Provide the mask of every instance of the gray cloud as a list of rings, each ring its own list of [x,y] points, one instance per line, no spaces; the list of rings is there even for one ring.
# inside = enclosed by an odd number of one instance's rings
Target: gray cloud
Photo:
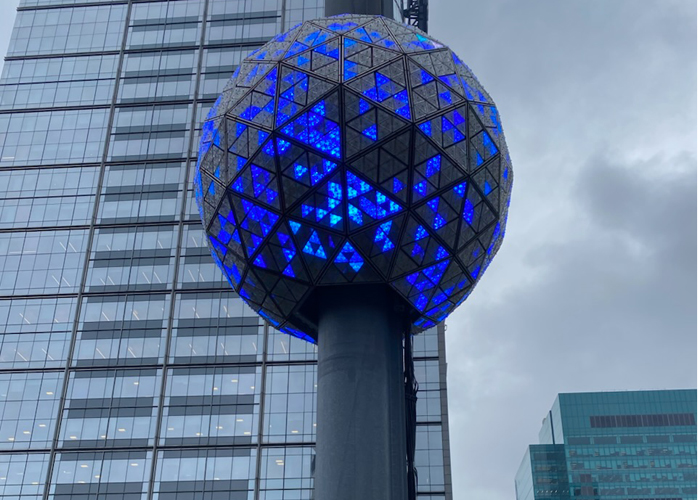
[[[690,1],[591,1],[581,2],[495,0],[481,3],[431,0],[431,33],[449,45],[468,63],[499,105],[514,165],[515,182],[506,239],[500,253],[471,297],[448,321],[448,386],[455,500],[492,500],[514,498],[513,480],[527,445],[536,442],[540,423],[558,392],[694,387],[696,383],[696,56],[696,5]]]

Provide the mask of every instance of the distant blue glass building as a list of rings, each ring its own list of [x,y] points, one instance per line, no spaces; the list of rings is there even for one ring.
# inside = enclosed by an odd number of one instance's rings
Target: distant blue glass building
[[[552,408],[544,419],[539,436],[540,444],[529,446],[515,479],[516,500],[562,500],[567,499],[594,500],[688,500],[697,498],[697,471],[696,436],[697,390],[665,390],[618,392],[559,394]]]

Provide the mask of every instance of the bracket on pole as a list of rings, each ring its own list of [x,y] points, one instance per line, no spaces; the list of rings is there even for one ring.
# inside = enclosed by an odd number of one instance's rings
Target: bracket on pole
[[[427,33],[428,31],[428,0],[407,0],[408,4],[403,10],[402,13],[405,23],[417,27]]]

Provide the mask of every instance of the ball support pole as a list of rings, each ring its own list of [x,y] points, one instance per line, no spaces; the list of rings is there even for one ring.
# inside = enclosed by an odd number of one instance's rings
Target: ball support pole
[[[319,294],[319,320],[317,406],[317,433],[315,479],[315,500],[407,500],[407,468],[405,402],[402,340],[405,320],[391,296],[382,287],[348,286],[328,289]]]

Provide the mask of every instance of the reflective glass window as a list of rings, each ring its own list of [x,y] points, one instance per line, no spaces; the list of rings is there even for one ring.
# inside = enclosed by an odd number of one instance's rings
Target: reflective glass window
[[[0,499],[7,500],[42,500],[48,472],[49,458],[49,453],[14,453],[0,455]]]
[[[161,370],[153,369],[120,370],[76,371],[71,373],[64,408],[58,444],[59,448],[93,448],[138,447],[152,446],[154,441],[161,381]]]
[[[134,4],[127,39],[127,49],[143,49],[165,47],[179,47],[197,45],[200,39],[201,27],[201,18],[204,4],[204,0],[183,0],[175,2],[143,3]]]
[[[114,161],[124,161],[144,159],[162,159],[181,158],[186,156],[188,144],[188,134],[192,109],[191,105],[185,104],[170,104],[167,105],[118,108],[115,115],[115,124],[110,145],[109,160]]]
[[[310,364],[300,365],[268,365],[266,373],[265,409],[263,435],[264,442],[275,443],[290,443],[311,442],[315,441],[316,423],[316,365]]]
[[[51,168],[24,170],[0,170],[0,185],[5,187],[0,193],[0,228],[17,228],[80,225],[88,225],[92,217],[99,167],[73,167],[71,168]]]
[[[103,228],[96,229],[90,259],[86,287],[89,292],[112,292],[132,290],[163,290],[170,289],[174,275],[174,266],[175,248],[177,244],[177,226],[147,226],[139,227]]]
[[[178,278],[178,287],[183,289],[212,288],[223,288],[228,289],[230,286],[220,269],[216,266],[211,256],[210,250],[206,240],[206,235],[202,229],[201,224],[184,225],[184,230]]]
[[[282,333],[270,327],[267,345],[267,361],[315,361],[317,358],[317,345],[310,343],[287,334]]]
[[[62,82],[10,85],[0,85],[0,110],[69,106],[106,105],[111,102],[114,86],[114,80],[91,80],[93,81],[69,82]]]
[[[50,449],[53,438],[63,383],[63,372],[31,372],[27,373],[0,373],[0,449],[5,450],[34,449]]]
[[[208,48],[204,50],[202,66],[202,74],[200,81],[199,98],[204,99],[216,99],[221,93],[233,74],[240,62],[250,53],[259,46],[214,48]],[[206,116],[198,116],[198,123],[202,123]],[[211,103],[204,106],[207,110],[211,108]]]
[[[20,83],[68,82],[73,81],[113,79],[116,75],[118,60],[118,54],[107,54],[103,55],[76,56],[72,57],[22,59],[6,61],[2,69],[2,75],[0,82],[4,84]]]
[[[169,295],[98,296],[87,297],[83,299],[73,361],[74,366],[149,365],[161,363],[165,347],[165,337],[170,306]]]
[[[286,0],[286,6],[285,25],[284,30],[287,30],[296,25],[305,21],[314,19],[324,17],[325,4],[324,0]]]
[[[248,448],[225,448],[221,449],[195,449],[158,451],[154,488],[154,499],[167,500],[223,498],[232,499],[251,499],[255,488],[256,450]]]
[[[437,327],[433,327],[419,334],[412,337],[413,341],[413,353],[415,358],[432,357],[438,357],[438,336]]]
[[[313,447],[287,447],[283,448],[266,448],[262,450],[261,459],[260,494],[260,500],[274,500],[290,498],[301,500],[311,500],[313,496],[312,462],[315,454]]]
[[[250,366],[235,366],[231,367],[181,368],[169,369],[165,396],[160,441],[162,445],[234,445],[249,444],[257,442],[259,414],[261,369]]]
[[[106,166],[98,212],[98,224],[114,224],[174,221],[178,219],[182,202],[182,183],[185,173],[185,164],[178,162],[113,165]]]
[[[131,451],[95,452],[63,452],[56,455],[48,498],[55,500],[72,500],[90,498],[98,498],[126,500],[146,499],[150,474],[152,455],[149,451]]]
[[[0,233],[0,295],[38,293],[68,293],[77,292],[80,286],[88,235],[88,230],[68,230],[64,231],[45,231]]]
[[[125,70],[122,74],[122,78],[117,102],[122,104],[148,102],[188,100],[194,97],[195,74],[197,67],[196,57],[198,53],[194,50],[185,50],[181,51],[166,51],[139,53],[130,53],[125,56]]]
[[[64,367],[68,354],[69,344],[75,316],[76,298],[37,298],[26,299],[0,300],[0,328],[2,332],[0,336],[0,369],[48,368]]]
[[[6,114],[0,114],[0,167],[68,163],[81,163],[99,162],[102,156],[109,111],[108,109],[87,109],[83,110],[37,112]]]
[[[262,357],[263,325],[261,318],[251,310],[233,290],[222,292],[207,292],[180,294],[176,296],[170,352],[170,363],[200,363],[253,362],[260,361]]]
[[[444,491],[445,487],[445,477],[442,440],[442,425],[418,425],[416,433],[416,445],[415,464],[418,474],[418,480],[417,487],[419,492]]]
[[[9,56],[89,52],[115,50],[119,49],[123,35],[126,12],[126,5],[112,5],[40,10],[18,11],[8,51]]]

